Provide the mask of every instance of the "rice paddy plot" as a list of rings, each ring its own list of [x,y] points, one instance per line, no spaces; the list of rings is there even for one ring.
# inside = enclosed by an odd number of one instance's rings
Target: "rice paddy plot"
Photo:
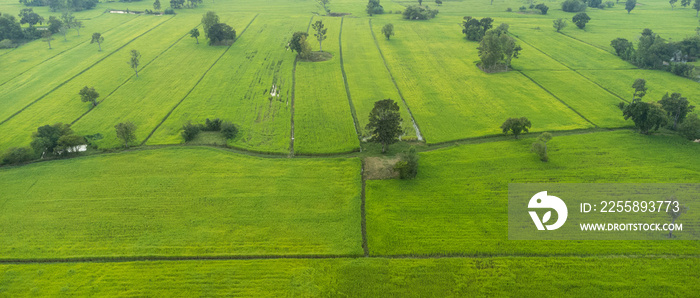
[[[196,44],[192,38],[183,38],[157,59],[135,78],[130,80],[116,91],[102,104],[75,123],[74,128],[77,133],[86,134],[100,133],[105,137],[96,143],[99,147],[108,148],[123,146],[122,142],[117,138],[114,126],[120,123],[129,121],[137,125],[137,145],[145,140],[151,133],[194,87],[200,79],[226,50],[227,46],[209,46],[204,43]],[[255,15],[247,13],[233,16],[222,16],[222,21],[241,31],[251,21]],[[182,37],[199,23],[200,18],[192,16],[186,26],[173,28],[173,35]],[[174,63],[180,60],[184,63]]]
[[[104,35],[104,41],[101,46],[104,51],[98,51],[98,44],[84,43],[62,54],[60,59],[56,59],[50,63],[45,63],[32,68],[4,84],[0,96],[0,122],[4,121],[11,116],[67,81],[83,72],[103,59],[117,51],[121,47],[162,23],[170,19],[170,17],[158,18],[140,15],[137,19],[123,24]],[[92,34],[84,33],[83,38],[90,39]],[[131,18],[129,15],[124,18]]]
[[[402,126],[405,134],[401,139],[416,138],[416,132],[412,123],[411,117],[398,92],[375,44],[370,29],[368,20],[352,18],[344,18],[342,39],[344,67],[353,104],[357,115],[360,131],[363,137],[368,136],[369,132],[365,128],[369,121],[369,115],[373,108],[375,102],[384,99],[391,99],[398,103],[403,121]]]
[[[0,169],[0,195],[4,212],[0,213],[0,259],[151,256],[281,255],[345,254],[358,255],[362,253],[360,223],[360,161],[356,159],[273,159],[242,156],[218,149],[175,147],[86,157],[35,164],[15,169]]]
[[[554,137],[548,144],[550,161],[545,163],[529,150],[534,138],[464,146],[421,154],[418,175],[414,180],[367,180],[366,194],[367,237],[371,255],[519,255],[532,256],[581,255],[695,255],[700,247],[699,242],[667,238],[668,233],[658,232],[658,241],[508,241],[508,183],[696,183],[700,170],[700,161],[697,152],[697,145],[679,137],[657,136],[645,136],[629,131],[619,131]],[[688,216],[681,220],[685,225],[698,226],[698,217]],[[700,201],[686,201],[688,208],[700,208]],[[670,223],[663,213],[660,218]]]
[[[391,40],[380,39],[379,44],[403,95],[428,143],[438,143],[453,140],[501,133],[500,126],[509,117],[528,117],[533,124],[533,131],[562,130],[592,127],[589,123],[523,75],[514,71],[503,73],[486,74],[475,65],[477,54],[476,43],[468,42],[448,24],[430,23],[414,23],[406,21],[394,22],[396,34]],[[386,20],[380,22],[373,22],[373,29],[378,38],[382,36],[380,31]]]
[[[619,104],[622,100],[573,71],[559,71],[553,72],[537,71],[525,72],[523,73],[542,86],[593,123],[599,126],[608,128],[628,126],[630,123],[625,121],[619,108]]]
[[[261,15],[250,26],[247,31],[207,74],[197,86],[159,128],[149,140],[147,144],[175,144],[184,142],[180,135],[183,125],[189,121],[193,123],[204,123],[205,119],[213,119],[217,118],[234,123],[239,129],[238,136],[228,143],[232,146],[251,150],[282,153],[289,152],[289,142],[291,109],[292,69],[295,55],[286,48],[290,37],[294,31],[305,31],[311,17],[284,17]]]
[[[147,65],[158,67],[159,63],[149,64],[185,36],[187,25],[193,28],[199,24],[200,18],[194,14],[188,16],[179,16],[171,22],[177,22],[179,26],[159,26],[135,40],[128,45],[47,95],[43,99],[0,126],[0,135],[5,136],[0,144],[0,152],[4,152],[8,147],[29,145],[31,139],[31,135],[39,126],[57,123],[71,123],[79,119],[83,114],[97,112],[104,109],[111,113],[115,112],[113,105],[107,104],[112,100],[128,101],[110,95],[121,87],[130,88],[134,85],[126,84],[130,79],[140,83],[149,78],[142,73],[143,77],[135,77],[135,73],[128,63],[132,49],[138,50],[141,56],[139,69],[140,73]],[[100,95],[98,106],[91,110],[92,105],[81,101],[78,92],[85,86],[94,87]],[[104,136],[105,132],[88,130],[86,134],[102,133]],[[158,90],[151,85],[150,90]],[[141,106],[142,102],[134,106]]]
[[[298,153],[313,154],[324,153],[345,152],[359,149],[359,141],[355,128],[345,88],[340,65],[339,48],[340,18],[326,17],[315,17],[313,21],[322,20],[327,30],[327,38],[323,43],[323,51],[333,56],[329,61],[315,62],[299,61],[296,70],[295,111],[295,130],[294,151]],[[319,44],[313,37],[313,29],[310,30],[309,42],[315,52],[319,50]]]

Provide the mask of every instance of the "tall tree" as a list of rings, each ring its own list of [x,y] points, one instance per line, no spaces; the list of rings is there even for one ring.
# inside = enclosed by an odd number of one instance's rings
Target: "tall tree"
[[[51,41],[54,39],[52,35],[51,31],[47,30],[43,32],[42,37],[43,40],[48,43],[49,50],[50,49],[52,49],[51,45]]]
[[[104,37],[99,33],[93,33],[91,41],[91,45],[93,43],[97,43],[99,51],[102,51],[101,47],[101,43],[104,41]]]
[[[398,142],[399,138],[402,134],[401,123],[403,120],[401,117],[398,104],[394,101],[390,99],[386,99],[375,102],[374,107],[370,113],[369,118],[369,122],[366,126],[366,129],[370,131],[371,136],[370,141],[381,144],[382,146],[382,153],[385,153],[389,145]]]
[[[648,89],[646,86],[646,81],[647,80],[639,78],[641,79],[636,79],[632,86],[635,90],[633,94],[633,102],[641,101],[644,96],[645,96]]]
[[[199,35],[200,37],[200,33],[198,29],[199,28],[194,28],[188,33],[190,33],[190,37],[192,37],[196,39],[196,44],[199,44],[198,39]]]
[[[518,139],[518,136],[523,132],[528,133],[532,125],[530,121],[525,117],[519,118],[509,118],[501,125],[502,133],[506,134],[511,131],[515,138]]]
[[[160,0],[155,0],[155,2],[153,4],[153,9],[157,11],[161,9],[161,5]]]
[[[689,101],[679,93],[673,93],[670,97],[667,92],[658,103],[661,104],[662,108],[666,111],[668,116],[673,122],[672,129],[675,130],[678,128],[678,124],[683,122],[688,114],[694,110],[695,106],[689,104]]]
[[[118,138],[124,142],[125,148],[129,148],[129,144],[137,139],[135,134],[136,130],[136,126],[131,122],[123,122],[125,123],[120,123],[115,126],[116,133]]]
[[[315,22],[312,26],[312,27],[316,32],[314,35],[317,39],[319,43],[320,50],[322,53],[322,43],[327,37],[326,33],[328,28],[324,28],[324,23],[320,20]]]
[[[139,77],[138,72],[138,67],[140,63],[140,59],[141,57],[140,53],[137,50],[133,49],[135,50],[131,50],[131,54],[129,62],[130,67],[134,70],[137,77]]]
[[[635,0],[627,0],[625,4],[625,8],[628,12],[628,14],[636,7],[637,1]]]
[[[204,33],[206,38],[210,38],[208,34],[211,27],[218,23],[219,23],[219,18],[217,14],[213,11],[209,11],[204,14],[204,15],[201,22],[202,24]]]
[[[99,93],[93,88],[95,87],[88,87],[86,86],[80,90],[79,94],[81,97],[81,101],[84,102],[88,102],[92,103],[93,107],[97,105],[98,104],[96,100],[99,96]]]
[[[394,25],[389,23],[384,26],[383,25],[382,32],[388,41],[390,38],[390,37],[394,35]]]
[[[563,18],[559,18],[553,21],[553,27],[557,30],[555,31],[560,32],[567,24],[566,25],[566,20],[562,19]]]
[[[308,33],[299,31],[294,33],[289,43],[289,47],[292,51],[296,51],[298,56],[302,58],[303,58],[304,50],[308,48],[308,43],[306,40]]]

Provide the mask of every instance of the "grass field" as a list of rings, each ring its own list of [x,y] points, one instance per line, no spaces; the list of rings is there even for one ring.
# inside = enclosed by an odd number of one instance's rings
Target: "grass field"
[[[0,169],[0,191],[3,207],[0,216],[1,259],[76,257],[198,255],[261,255],[358,254],[362,253],[360,229],[360,162],[354,159],[300,160],[254,158],[234,155],[218,149],[198,148],[173,148],[160,150],[132,152],[37,164],[15,169]],[[322,188],[308,187],[322,184]]]
[[[574,297],[608,296],[612,297],[671,296],[692,297],[700,288],[696,281],[700,276],[695,268],[700,265],[697,258],[644,259],[636,258],[577,258],[406,259],[385,259],[267,260],[157,262],[138,262],[112,263],[0,265],[0,293],[10,296],[25,295],[58,296],[67,295],[90,296],[94,295],[117,296],[262,296],[269,297],[292,296],[315,297],[338,296],[442,297],[487,296],[544,296],[563,295]]]
[[[359,141],[356,133],[340,67],[339,44],[340,18],[323,18],[315,17],[313,22],[321,19],[327,29],[327,38],[323,43],[323,50],[333,55],[331,60],[320,62],[313,62],[299,61],[296,69],[295,128],[295,137],[294,144],[296,153],[322,153],[345,152],[359,149]],[[313,33],[309,34],[309,42],[314,52],[319,50],[319,44],[313,37]]]
[[[697,254],[700,244],[696,241],[566,241],[507,241],[507,197],[508,183],[601,183],[605,182],[626,183],[695,183],[700,171],[696,145],[679,138],[641,136],[630,131],[620,131],[560,137],[555,137],[550,143],[550,162],[542,163],[529,149],[533,139],[526,139],[461,147],[422,154],[418,177],[410,182],[395,180],[367,182],[367,229],[369,245],[373,254],[384,255],[506,255],[568,255],[653,254]],[[697,217],[688,217],[689,225],[697,226]],[[698,206],[700,201],[692,201],[687,206]]]
[[[305,31],[311,17],[290,18],[278,16],[262,15],[253,22],[248,30],[209,72],[183,102],[153,135],[147,144],[182,143],[180,134],[182,125],[188,121],[195,123],[203,123],[206,118],[220,118],[234,123],[239,126],[239,135],[230,144],[234,146],[258,151],[289,152],[290,112],[292,84],[292,66],[295,56],[285,49],[289,36],[295,31]],[[278,96],[271,95],[274,86]]]

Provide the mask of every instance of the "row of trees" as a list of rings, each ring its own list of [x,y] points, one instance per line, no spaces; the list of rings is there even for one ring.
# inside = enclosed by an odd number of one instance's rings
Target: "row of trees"
[[[688,100],[679,93],[665,94],[662,99],[656,102],[645,102],[643,99],[648,89],[646,86],[646,80],[642,79],[636,79],[632,86],[634,90],[632,102],[630,103],[621,102],[619,106],[626,120],[631,119],[640,133],[644,134],[648,134],[662,127],[665,127],[673,131],[677,131],[683,136],[691,140],[700,139],[700,120],[696,114],[691,114],[694,110],[695,106],[691,105]]]
[[[614,49],[616,54],[623,59],[641,68],[656,69],[666,70],[680,76],[692,78],[696,76],[694,67],[686,62],[696,61],[700,56],[700,36],[689,37],[677,42],[668,42],[650,29],[644,29],[638,41],[637,48],[634,47],[633,43],[626,39],[620,38],[611,41],[611,45]]]
[[[440,11],[431,9],[427,6],[424,7],[419,5],[413,5],[408,7],[403,11],[402,15],[404,19],[411,20],[426,20],[434,18]]]
[[[50,10],[55,12],[61,10],[81,11],[94,8],[99,1],[97,0],[21,0],[18,1],[26,6],[49,6]]]
[[[238,128],[230,122],[226,122],[218,118],[211,120],[207,118],[204,124],[193,124],[189,122],[183,125],[183,130],[181,134],[185,142],[189,142],[195,139],[199,133],[203,131],[214,132],[220,132],[223,137],[227,139],[234,139],[238,132]]]

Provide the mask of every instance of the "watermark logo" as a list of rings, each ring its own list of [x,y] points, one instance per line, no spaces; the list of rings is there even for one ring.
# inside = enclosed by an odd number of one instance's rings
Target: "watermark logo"
[[[535,211],[528,211],[538,230],[555,230],[561,227],[566,222],[568,215],[568,210],[566,205],[560,198],[553,196],[548,196],[545,190],[534,195],[530,200],[528,204],[528,209],[544,209],[542,208],[552,209],[557,212],[557,221],[553,224],[545,225],[552,217],[551,210],[547,211],[543,216],[541,220]]]

